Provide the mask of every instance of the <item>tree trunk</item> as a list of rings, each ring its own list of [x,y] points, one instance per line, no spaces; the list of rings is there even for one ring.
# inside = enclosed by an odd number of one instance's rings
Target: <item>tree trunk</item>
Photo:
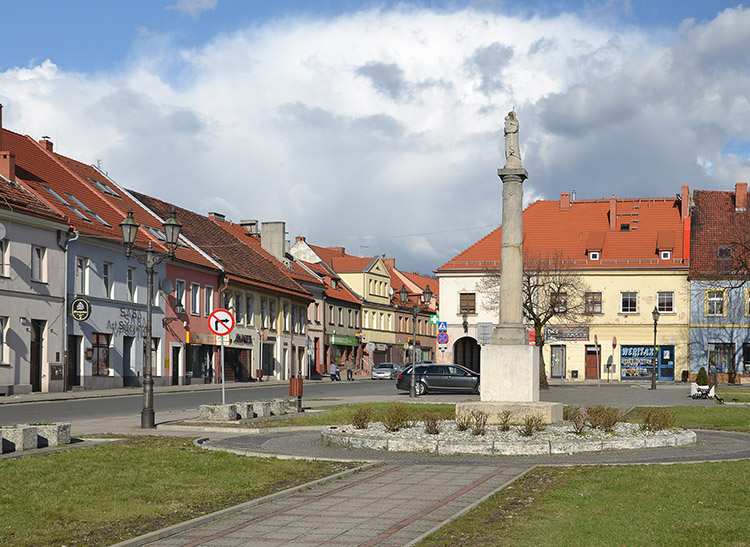
[[[535,343],[537,347],[537,351],[539,352],[539,387],[543,390],[549,389],[549,385],[547,379],[543,350],[544,344],[544,340],[541,328],[535,328]]]

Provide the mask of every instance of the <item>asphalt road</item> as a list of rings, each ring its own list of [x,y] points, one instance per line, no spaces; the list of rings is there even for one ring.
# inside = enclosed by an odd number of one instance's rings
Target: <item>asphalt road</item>
[[[139,415],[142,407],[142,396],[138,394],[123,396],[11,404],[0,405],[0,424],[28,423],[38,421],[71,421],[110,417]],[[334,383],[325,380],[320,382],[306,383],[304,389],[305,397],[315,398],[396,395],[395,381],[376,381],[366,380],[351,382],[342,381]],[[198,408],[202,404],[213,404],[221,402],[221,389],[184,392],[155,393],[154,402],[157,419],[160,411],[174,411]],[[265,400],[288,396],[288,385],[274,385],[250,384],[246,387],[226,389],[227,403],[250,400]]]

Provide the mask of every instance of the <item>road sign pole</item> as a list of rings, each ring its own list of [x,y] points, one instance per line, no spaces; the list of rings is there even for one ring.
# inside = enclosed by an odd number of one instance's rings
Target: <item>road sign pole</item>
[[[225,369],[224,360],[225,356],[224,347],[224,337],[222,334],[221,339],[221,371],[222,393],[222,405],[226,404],[225,383]]]

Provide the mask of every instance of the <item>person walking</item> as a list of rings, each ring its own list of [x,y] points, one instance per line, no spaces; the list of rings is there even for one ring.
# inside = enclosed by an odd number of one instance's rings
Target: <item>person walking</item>
[[[347,381],[353,381],[353,362],[349,359],[346,363],[346,369]]]
[[[338,366],[333,362],[331,362],[329,366],[329,374],[332,382],[333,381],[339,381],[341,380]]]

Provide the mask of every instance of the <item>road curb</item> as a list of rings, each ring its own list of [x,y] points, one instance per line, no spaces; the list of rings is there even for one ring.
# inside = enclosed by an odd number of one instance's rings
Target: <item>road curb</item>
[[[192,528],[226,515],[242,511],[247,508],[266,503],[280,497],[327,482],[336,480],[378,466],[381,462],[368,462],[359,466],[277,492],[204,515],[126,540],[113,545],[113,547],[127,547],[144,545]],[[220,451],[229,451],[214,447],[206,449]],[[194,441],[195,445],[202,439]]]
[[[165,425],[157,426],[157,430],[167,431],[186,432],[204,433],[251,434],[274,433],[292,432],[321,431],[330,426],[293,426],[283,427],[285,426],[262,428],[227,427],[215,426],[199,426],[177,425]]]

